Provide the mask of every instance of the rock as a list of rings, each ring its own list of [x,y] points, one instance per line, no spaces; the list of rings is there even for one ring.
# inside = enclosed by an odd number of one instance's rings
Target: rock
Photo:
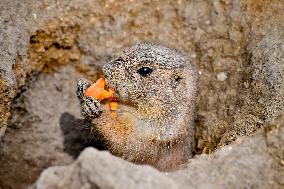
[[[33,185],[32,189],[49,189],[66,188],[70,189],[75,188],[136,188],[195,188],[199,189],[208,188],[264,188],[279,188],[284,187],[284,168],[282,164],[284,155],[284,114],[269,126],[273,129],[264,135],[259,135],[249,138],[248,137],[237,140],[234,144],[226,146],[215,153],[211,155],[202,155],[192,159],[186,168],[175,172],[165,173],[160,172],[153,168],[148,166],[142,166],[133,164],[116,157],[107,152],[101,152],[93,148],[88,148],[84,150],[76,161],[69,166],[53,167],[46,169],[41,175],[37,182]]]
[[[220,72],[217,76],[217,80],[221,81],[225,81],[227,78],[227,74],[224,72]]]
[[[258,97],[258,101],[262,106],[266,107],[265,116],[268,122],[272,120],[280,114],[284,109],[284,33],[276,27],[272,29],[270,33],[264,36],[262,40],[258,43],[256,47],[252,49],[252,69],[251,67],[253,79],[254,92]]]
[[[276,55],[270,51],[260,52],[272,47],[273,43],[278,40],[278,45],[282,44],[283,22],[282,12],[284,4],[282,0],[260,2],[252,0],[246,1],[227,1],[219,0],[213,3],[207,0],[199,1],[181,1],[177,3],[169,2],[155,2],[147,3],[143,1],[127,3],[128,1],[119,2],[115,1],[75,0],[58,2],[53,0],[43,1],[16,2],[7,0],[2,0],[0,6],[1,55],[0,64],[0,139],[6,130],[12,102],[26,85],[26,80],[43,71],[55,70],[56,67],[77,62],[77,67],[86,74],[94,78],[97,73],[93,72],[118,52],[138,41],[156,41],[182,51],[189,56],[202,75],[199,79],[200,85],[200,91],[197,101],[197,117],[198,129],[197,136],[199,145],[197,151],[211,152],[217,147],[229,143],[245,133],[251,134],[256,132],[266,120],[270,120],[279,110],[283,110],[283,106],[271,105],[267,95],[263,100],[261,107],[257,105],[259,98],[254,98],[255,92],[251,87],[247,88],[242,84],[258,77],[250,68],[264,69],[268,66],[258,66],[258,58],[263,63],[262,57],[266,56],[271,59],[269,64],[276,60],[281,63],[281,48]],[[271,80],[265,80],[271,70],[257,83],[265,90],[263,94],[268,95],[267,84],[271,86]],[[250,119],[251,129],[248,133],[245,126],[235,127],[233,125],[242,125],[245,119]],[[223,82],[215,82],[212,78],[222,72],[226,73],[229,78],[222,74],[218,77]],[[278,89],[273,95],[279,96],[274,100],[279,102],[282,93]],[[276,79],[281,76],[281,69],[278,74],[274,75]],[[283,82],[280,78],[280,83],[272,82],[278,86]],[[265,44],[258,46],[262,39]],[[250,109],[255,109],[257,113],[252,113]],[[245,101],[241,105],[239,101]],[[247,108],[246,104],[253,108]],[[275,32],[280,34],[274,36]],[[247,70],[251,70],[248,74]]]
[[[192,188],[200,189],[205,188],[246,188],[284,188],[284,168],[280,159],[283,158],[284,152],[284,116],[280,119],[282,124],[278,123],[278,128],[271,131],[264,135],[258,135],[250,138],[246,137],[238,139],[234,144],[222,148],[210,155],[202,155],[195,159],[191,160],[187,168],[171,174],[172,178],[186,188],[185,186],[192,186]]]
[[[0,166],[0,188],[22,189],[32,184],[44,168],[56,165],[65,165],[73,160],[85,145],[83,141],[87,139],[86,135],[78,136],[78,128],[85,126],[80,121],[80,112],[71,86],[79,75],[95,80],[102,65],[124,49],[137,42],[154,41],[177,49],[188,55],[199,74],[199,93],[197,98],[196,125],[196,154],[211,153],[220,147],[228,144],[242,136],[250,136],[266,130],[267,124],[284,111],[283,88],[283,43],[284,20],[283,13],[284,5],[283,0],[266,1],[250,0],[217,0],[213,2],[209,0],[191,1],[155,1],[71,0],[19,1],[1,0],[0,5],[0,141]],[[192,174],[192,179],[175,178],[174,183],[181,182],[203,186],[221,185],[222,174],[217,166],[223,167],[224,171],[231,170],[225,159],[233,159],[232,151],[241,158],[243,152],[234,144],[232,150],[219,150],[216,154],[209,157],[205,155],[192,160]],[[271,145],[265,147],[264,138],[270,138],[270,134],[248,142],[242,141],[250,149],[258,143],[264,149],[263,158],[270,161],[271,157],[265,152],[269,151],[276,160],[283,164],[282,146],[277,142],[283,135],[277,130],[278,135],[271,134]],[[259,163],[251,172],[249,164],[232,164],[232,169],[240,170],[236,166],[245,166],[247,173],[242,170],[244,175],[259,169]],[[216,82],[216,76],[223,71],[228,77],[220,76],[221,82]],[[53,84],[68,85],[70,90],[60,90],[61,87]],[[217,174],[216,181],[209,180],[216,177],[208,174],[211,169]],[[46,83],[47,87],[44,91],[39,91]],[[253,153],[248,153],[249,157],[254,159]],[[260,175],[254,179],[258,180],[264,178]],[[31,91],[35,96],[26,94]],[[55,71],[58,77],[52,76]],[[226,151],[230,154],[224,157]],[[257,158],[261,153],[257,151]],[[67,64],[72,67],[65,68]],[[247,177],[251,180],[253,175]],[[265,163],[262,158],[260,163]],[[242,175],[236,175],[242,179]]]
[[[107,151],[101,152],[91,147],[84,150],[76,161],[71,165],[63,167],[52,167],[43,172],[41,176],[33,188],[34,189],[47,189],[63,188],[74,189],[83,188],[87,189],[96,188],[149,188],[177,188],[177,186],[173,180],[169,178],[164,174],[149,166],[141,166],[130,163],[112,155]]]
[[[240,91],[240,96],[243,96],[243,100],[246,101],[238,112],[234,116],[234,123],[224,136],[221,141],[229,141],[245,135],[248,136],[265,128],[265,125],[278,116],[284,111],[284,38],[284,33],[280,31],[276,26],[253,48],[251,50],[252,55],[250,59],[250,65],[247,71],[247,75],[250,79],[245,81],[244,90]]]

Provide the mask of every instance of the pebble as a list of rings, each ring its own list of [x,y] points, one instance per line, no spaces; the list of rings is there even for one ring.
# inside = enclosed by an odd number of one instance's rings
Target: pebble
[[[217,76],[217,80],[221,81],[225,81],[227,78],[227,74],[224,72],[220,72]]]

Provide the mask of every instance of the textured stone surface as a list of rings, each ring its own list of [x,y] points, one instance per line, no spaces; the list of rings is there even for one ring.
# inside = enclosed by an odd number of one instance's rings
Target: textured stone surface
[[[202,155],[192,159],[186,168],[176,172],[166,173],[162,173],[148,166],[138,166],[115,157],[106,152],[100,152],[92,148],[85,149],[77,160],[72,165],[61,167],[53,167],[49,168],[43,172],[37,182],[34,184],[33,189],[81,188],[201,188],[284,188],[283,162],[284,148],[284,115],[270,125],[275,127],[265,135],[259,135],[249,138],[241,138],[234,143],[223,148],[211,155]]]
[[[193,188],[264,188],[284,188],[284,168],[283,164],[284,142],[283,138],[284,132],[284,119],[283,115],[270,125],[276,128],[263,135],[258,135],[250,138],[246,137],[238,139],[234,144],[223,147],[211,155],[202,155],[195,159],[191,160],[187,168],[172,174],[172,176],[176,182],[185,186],[189,185]]]
[[[190,58],[199,72],[199,90],[197,100],[196,123],[196,153],[209,153],[244,135],[252,135],[263,130],[267,124],[283,111],[283,42],[284,4],[282,0],[267,1],[263,0],[218,0],[213,2],[209,0],[149,1],[75,0],[51,0],[39,1],[35,0],[19,1],[1,0],[0,5],[0,137],[2,141],[0,151],[0,167],[0,188],[24,188],[35,181],[40,171],[49,166],[65,164],[73,161],[70,156],[75,157],[85,144],[85,138],[70,128],[79,126],[79,106],[75,104],[75,97],[71,87],[61,91],[62,86],[71,85],[80,74],[94,80],[100,72],[100,67],[115,54],[137,42],[148,41],[158,42],[180,50]],[[269,146],[277,158],[283,160],[283,155]],[[218,80],[219,73],[226,73],[227,78],[223,81]],[[60,86],[56,88],[50,87],[44,88],[45,83],[49,86],[60,82]],[[63,122],[66,127],[58,129],[54,126]],[[37,98],[28,97],[25,91],[32,92]],[[59,68],[68,64],[71,66],[64,71]],[[32,170],[31,174],[27,174],[18,170]],[[38,119],[39,115],[49,115],[43,119]],[[53,77],[54,71],[63,76]],[[65,149],[66,142],[70,148]],[[7,135],[2,136],[7,129]],[[44,101],[45,97],[51,102]]]
[[[259,98],[253,97],[256,92],[254,86],[257,75],[251,68],[250,62],[254,62],[253,68],[266,69],[275,58],[282,63],[281,43],[283,45],[283,18],[282,13],[284,9],[283,1],[217,1],[213,3],[209,1],[178,1],[160,2],[142,1],[129,3],[128,1],[98,1],[92,0],[82,1],[76,0],[59,2],[51,0],[41,2],[37,1],[14,2],[3,0],[1,4],[1,32],[1,86],[1,130],[2,136],[6,127],[11,103],[19,88],[24,85],[26,76],[44,70],[52,70],[59,65],[75,62],[83,63],[79,69],[92,75],[89,66],[96,68],[111,58],[113,54],[118,52],[138,41],[156,41],[181,50],[190,57],[200,73],[200,83],[197,107],[198,141],[198,151],[211,151],[217,146],[221,146],[231,141],[240,135],[247,135],[254,132],[273,116],[283,109],[283,103],[280,98],[282,94],[279,89],[272,95],[279,96],[268,101],[268,96],[262,95],[263,104],[258,104]],[[267,91],[270,84],[266,82],[267,74],[263,79],[257,82],[261,89]],[[248,120],[252,128],[249,130],[239,129],[239,125],[243,125],[244,120]],[[220,82],[217,77],[220,72],[226,72],[228,78],[224,81]],[[274,54],[264,48],[270,49],[277,48],[280,53]],[[264,66],[258,65],[258,60],[269,62]],[[283,72],[283,67],[274,77],[279,78]],[[267,44],[258,44],[264,36]],[[262,59],[267,53],[271,55],[269,60]],[[229,137],[223,134],[229,130],[233,132]],[[259,45],[259,52],[253,52],[257,45]],[[280,103],[282,105],[275,107],[270,104]],[[274,47],[276,41],[279,47]],[[245,104],[250,104],[251,109]]]
[[[100,152],[93,148],[86,148],[76,161],[72,165],[64,167],[52,167],[42,173],[42,176],[34,188],[68,188],[72,189],[79,188],[177,188],[173,180],[169,179],[167,176],[155,169],[149,166],[141,166],[130,163],[113,156],[108,152]]]
[[[72,162],[72,157],[76,157],[79,152],[88,141],[88,134],[84,128],[85,123],[80,117],[80,109],[77,109],[79,103],[76,97],[73,93],[76,87],[76,70],[71,66],[67,66],[51,74],[43,74],[37,77],[37,82],[29,81],[28,88],[22,93],[20,97],[15,100],[12,106],[14,113],[9,122],[9,128],[3,140],[3,144],[0,149],[0,182],[7,183],[2,188],[7,188],[11,187],[18,188],[25,188],[25,186],[30,180],[34,180],[47,165],[58,165]]]

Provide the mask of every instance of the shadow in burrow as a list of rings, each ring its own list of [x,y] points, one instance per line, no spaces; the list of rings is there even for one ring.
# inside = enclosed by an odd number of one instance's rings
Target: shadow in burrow
[[[69,154],[75,159],[80,153],[85,148],[91,146],[96,148],[99,150],[104,150],[103,144],[97,140],[96,140],[95,136],[91,133],[91,123],[89,120],[83,119],[77,119],[71,114],[67,112],[66,112],[61,115],[60,120],[60,127],[62,131],[64,139],[64,152],[68,153]]]

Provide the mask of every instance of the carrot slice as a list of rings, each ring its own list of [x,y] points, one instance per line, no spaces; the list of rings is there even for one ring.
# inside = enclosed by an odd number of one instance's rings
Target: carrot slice
[[[105,89],[105,80],[104,78],[100,78],[92,85],[88,88],[86,90],[84,95],[87,96],[91,96],[95,98],[97,100],[101,101],[105,99],[108,99],[109,101],[110,110],[114,111],[116,110],[118,106],[117,99],[114,95],[115,93],[114,89],[111,88]]]
[[[84,95],[87,96],[91,96],[98,100],[97,96],[98,97],[100,97],[100,93],[104,90],[105,84],[104,78],[100,78],[99,80],[88,88],[86,90]]]
[[[113,89],[109,90],[110,91],[104,89],[105,87],[105,82],[104,78],[100,78],[99,80],[88,88],[87,88],[85,92],[85,96],[91,96],[98,100],[103,101],[101,100],[107,99],[114,95],[114,91]]]

